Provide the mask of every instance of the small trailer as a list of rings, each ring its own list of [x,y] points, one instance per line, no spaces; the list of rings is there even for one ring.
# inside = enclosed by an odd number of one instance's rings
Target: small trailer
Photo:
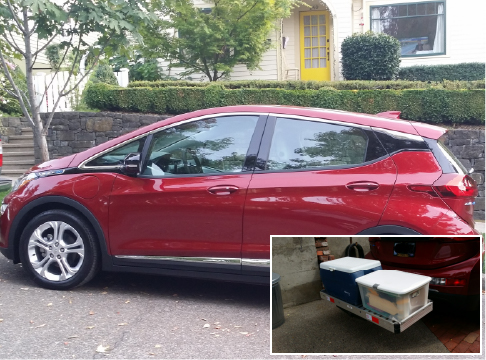
[[[433,310],[433,302],[427,298],[426,304],[401,321],[397,321],[393,319],[387,318],[377,312],[372,311],[360,305],[358,306],[350,304],[333,296],[327,294],[325,290],[321,290],[320,295],[321,299],[331,302],[340,308],[352,314],[372,322],[385,329],[396,334],[401,333]]]

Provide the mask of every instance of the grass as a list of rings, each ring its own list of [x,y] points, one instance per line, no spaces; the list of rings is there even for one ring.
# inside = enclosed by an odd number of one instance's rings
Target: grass
[[[6,190],[0,191],[0,202],[4,200],[3,199],[10,191],[10,189]]]

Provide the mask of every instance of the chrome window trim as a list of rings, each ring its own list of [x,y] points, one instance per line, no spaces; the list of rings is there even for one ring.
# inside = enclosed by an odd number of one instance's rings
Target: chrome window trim
[[[384,133],[388,134],[389,135],[394,138],[402,139],[411,140],[419,142],[424,142],[424,140],[421,136],[417,135],[400,132],[398,131],[375,127],[371,127],[373,131]]]
[[[361,128],[362,129],[371,130],[371,126],[364,125],[360,124],[357,124],[353,122],[346,122],[335,120],[326,119],[300,115],[282,114],[273,113],[269,113],[269,116],[272,116],[277,118],[284,118],[302,120],[306,121],[310,121],[326,123],[342,126],[353,127]]]
[[[154,256],[132,255],[115,255],[115,258],[132,260],[169,261],[187,262],[196,263],[212,263],[230,265],[243,265],[247,266],[270,267],[270,259],[255,259],[227,258],[205,257],[185,257],[163,256]]]
[[[220,117],[233,116],[239,116],[243,115],[256,116],[264,115],[267,113],[251,112],[233,112],[229,113],[221,113],[204,115],[170,124],[150,131],[124,141],[90,157],[82,162],[78,167],[80,169],[89,170],[102,169],[113,170],[117,170],[121,167],[119,165],[113,166],[86,166],[86,164],[95,159],[111,151],[123,146],[128,143],[139,139],[145,136],[156,133],[160,131],[191,122],[201,120],[208,118]]]

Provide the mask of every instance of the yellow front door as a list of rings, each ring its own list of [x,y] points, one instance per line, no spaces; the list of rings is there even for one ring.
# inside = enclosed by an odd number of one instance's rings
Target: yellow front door
[[[329,27],[329,12],[325,11],[312,11],[310,12],[300,12],[300,36],[301,80],[330,80],[330,64]]]

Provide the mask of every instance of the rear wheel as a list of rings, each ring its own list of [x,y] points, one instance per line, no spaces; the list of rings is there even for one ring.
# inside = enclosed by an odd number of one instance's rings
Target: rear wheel
[[[94,233],[83,218],[73,213],[59,210],[49,210],[38,215],[29,222],[22,234],[20,242],[20,258],[24,268],[33,278],[36,283],[43,287],[56,290],[64,290],[79,286],[91,280],[96,273],[99,267],[100,258],[98,246]]]

